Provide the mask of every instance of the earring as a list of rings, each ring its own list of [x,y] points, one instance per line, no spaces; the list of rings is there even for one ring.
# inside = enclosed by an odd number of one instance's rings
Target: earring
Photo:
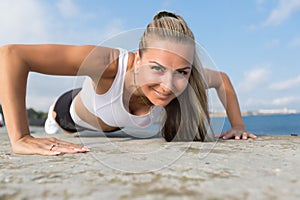
[[[136,79],[137,71],[136,66],[134,66],[134,69],[133,73],[134,71],[133,75],[133,79],[135,87],[137,87]]]
[[[136,66],[134,66],[134,74],[137,74],[138,72],[138,70]]]

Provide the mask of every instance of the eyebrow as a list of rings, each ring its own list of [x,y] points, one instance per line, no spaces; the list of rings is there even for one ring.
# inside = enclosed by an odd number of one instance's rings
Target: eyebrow
[[[164,66],[156,61],[149,61],[149,63],[152,63],[157,65],[165,69],[169,67]],[[185,67],[176,69],[176,71],[181,70],[187,70],[188,69],[189,70],[193,67],[190,66]]]

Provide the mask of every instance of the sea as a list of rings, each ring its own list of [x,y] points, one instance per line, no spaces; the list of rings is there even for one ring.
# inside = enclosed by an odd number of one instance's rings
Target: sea
[[[243,116],[243,120],[247,130],[252,133],[258,135],[287,135],[300,136],[300,113],[295,114],[279,114],[263,115]],[[212,117],[211,122],[213,129],[214,133],[217,134],[229,130],[231,126],[227,117]],[[151,127],[149,127],[149,130],[142,129],[142,130],[134,130],[134,131],[129,128],[127,129],[136,134],[138,138],[140,132],[143,136],[145,131],[147,137],[149,133],[156,132],[160,129],[158,124]],[[1,130],[0,133],[5,132],[4,126]],[[42,126],[40,131],[44,131]]]
[[[279,114],[263,115],[245,116],[244,115],[243,120],[248,131],[258,135],[299,135],[300,137],[300,113],[296,114]],[[212,119],[212,122],[217,121],[222,123],[223,121],[222,131],[225,131],[230,129],[230,124],[228,119],[226,118],[221,118],[217,119]]]

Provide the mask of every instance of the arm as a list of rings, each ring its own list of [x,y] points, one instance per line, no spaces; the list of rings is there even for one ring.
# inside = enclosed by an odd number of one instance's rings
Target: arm
[[[252,138],[256,138],[256,136],[248,132],[245,128],[245,126],[243,122],[241,113],[236,93],[235,92],[230,80],[228,76],[223,72],[219,72],[211,70],[206,69],[205,71],[206,81],[207,79],[208,88],[215,88],[220,99],[222,103],[226,110],[227,115],[231,125],[232,129],[221,134],[216,137],[223,137],[221,138],[226,139],[233,138],[238,139],[242,138],[243,139],[247,139],[248,137]]]
[[[38,139],[30,136],[27,117],[25,101],[27,78],[30,71],[53,75],[77,75],[82,63],[86,57],[94,48],[93,46],[78,46],[56,45],[9,45],[0,48],[0,96],[5,117],[7,129],[12,147],[14,153],[31,154],[56,155],[62,153],[70,153],[83,152],[88,151],[84,147],[56,140],[55,138],[45,139]],[[80,70],[82,75],[86,75],[93,74],[97,69],[99,62],[91,63],[91,68]],[[50,151],[49,148],[53,143],[58,143],[62,145],[54,151]],[[108,56],[111,52],[107,48],[104,52],[103,56]]]

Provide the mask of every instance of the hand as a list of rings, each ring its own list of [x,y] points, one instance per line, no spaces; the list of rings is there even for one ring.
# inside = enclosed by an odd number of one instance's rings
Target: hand
[[[15,154],[36,154],[50,156],[54,156],[64,154],[85,153],[89,151],[90,151],[89,148],[84,146],[78,145],[53,138],[35,138],[29,135],[27,135],[12,144],[12,148]]]
[[[244,139],[242,140],[247,140],[249,138],[255,139],[257,136],[247,131],[246,129],[242,128],[233,128],[227,131],[222,133],[215,136],[216,138],[220,138],[224,139],[224,140],[233,138],[237,140]]]

